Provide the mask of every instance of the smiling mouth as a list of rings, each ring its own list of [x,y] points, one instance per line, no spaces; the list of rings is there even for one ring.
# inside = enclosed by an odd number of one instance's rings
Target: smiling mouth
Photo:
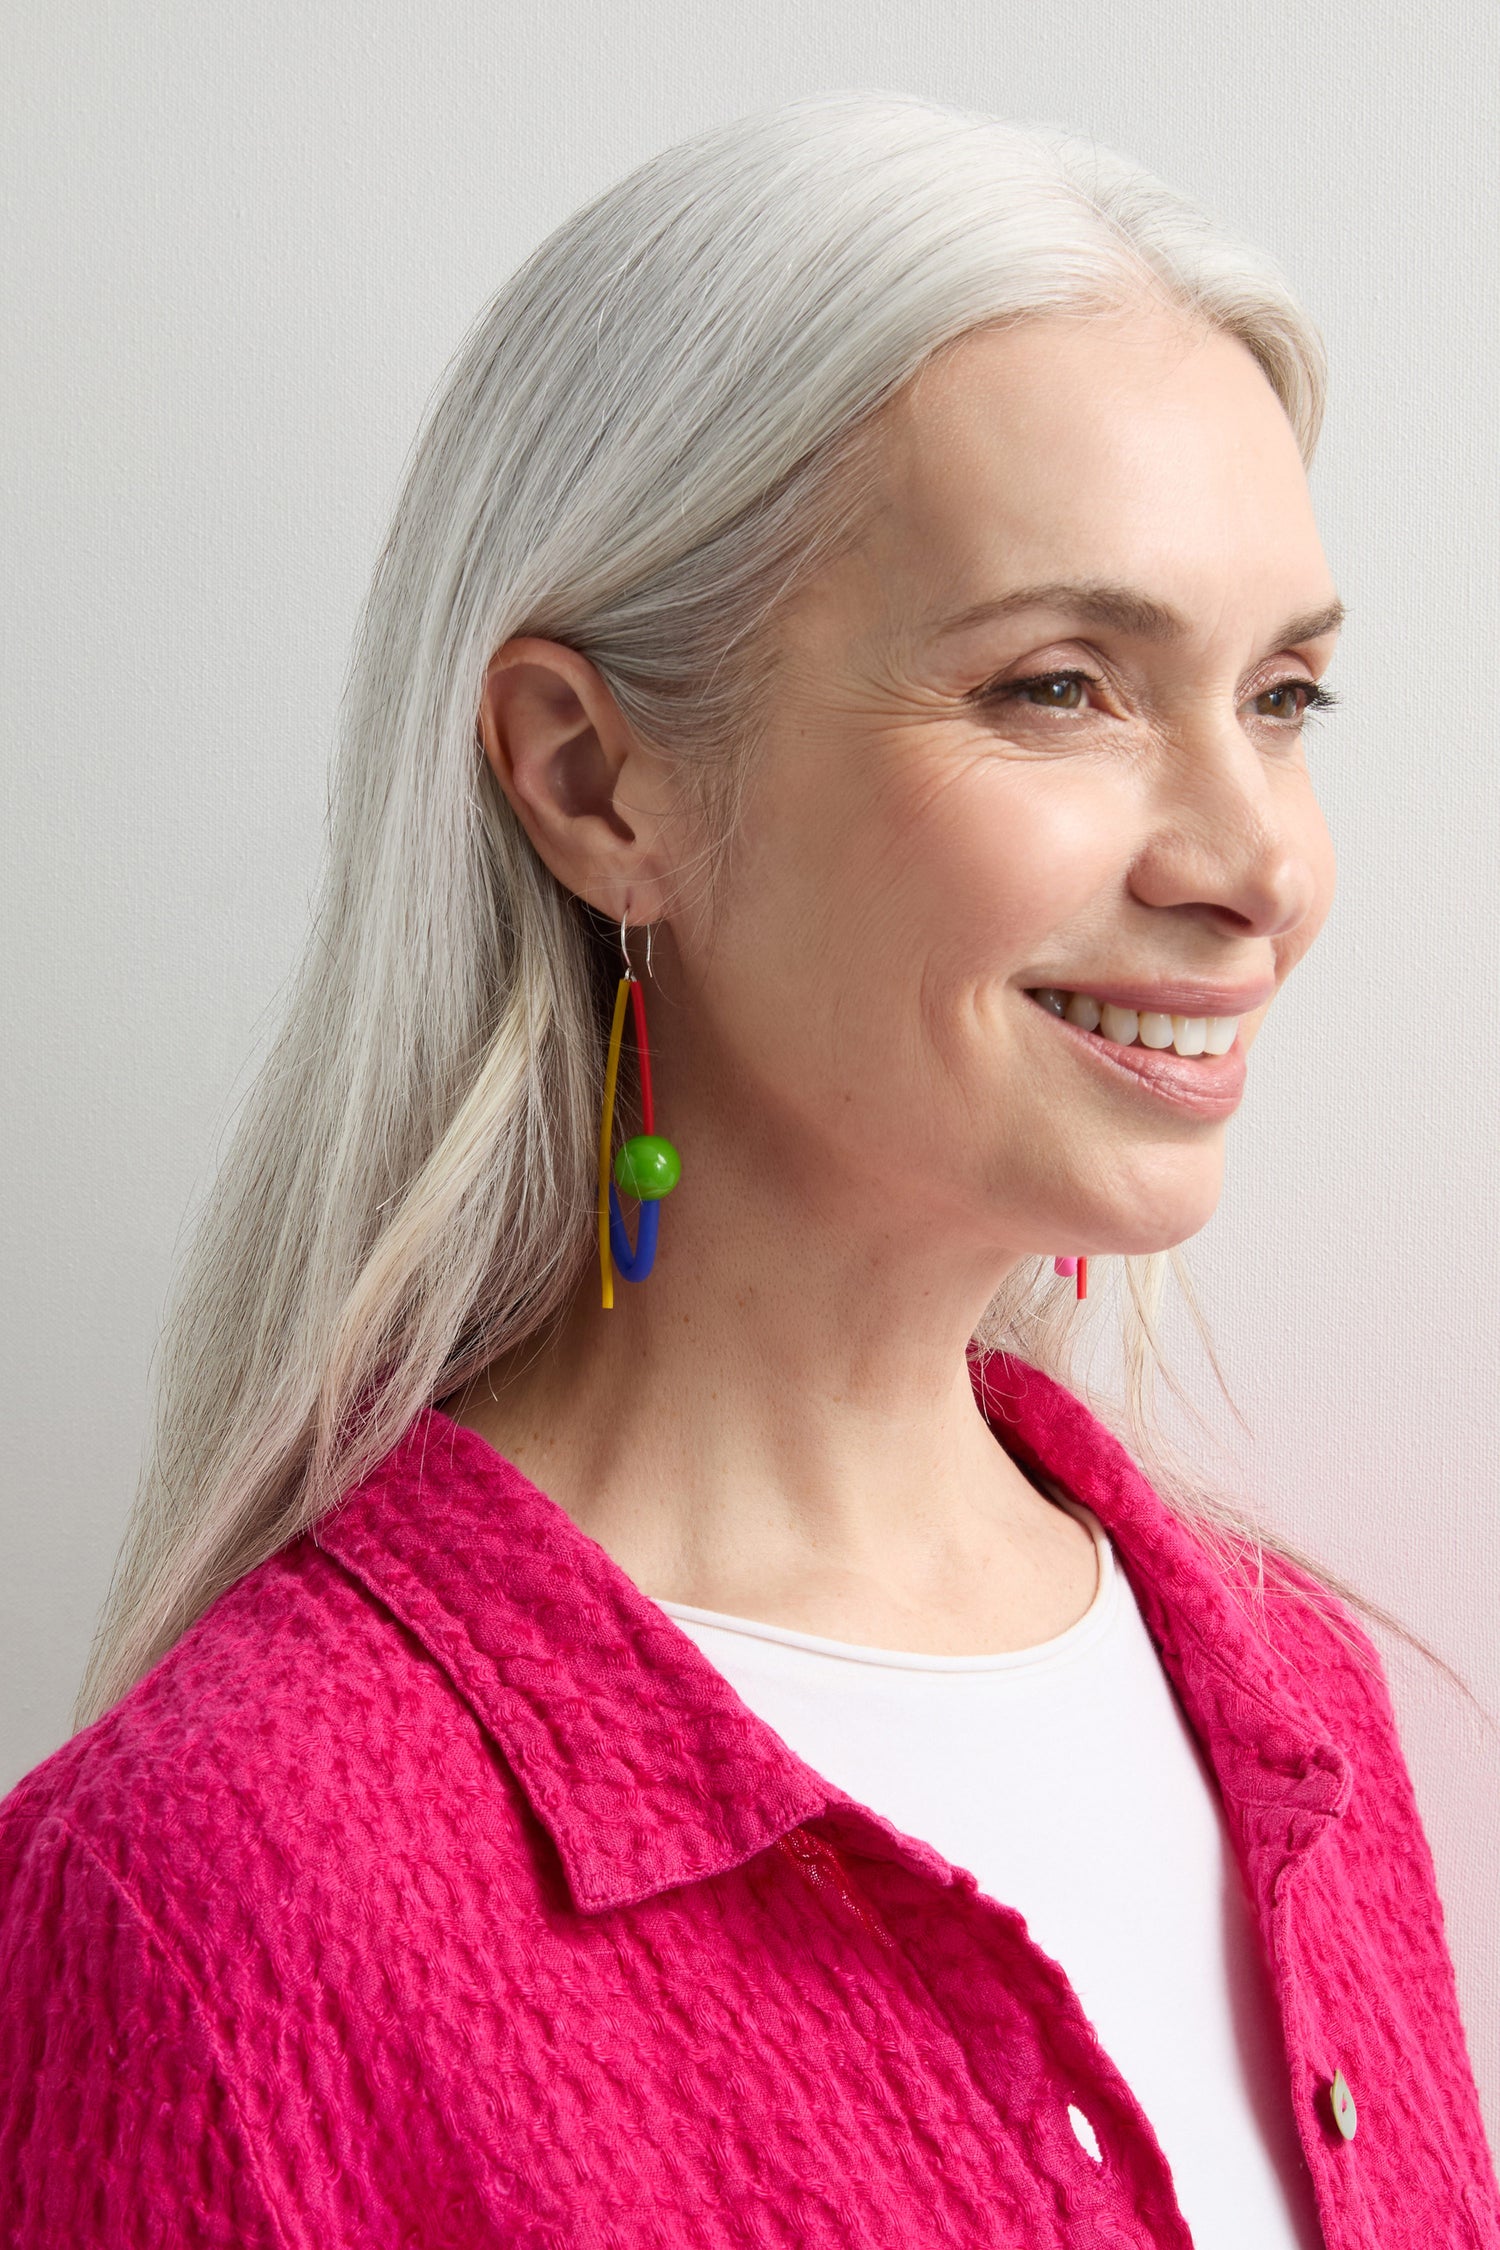
[[[1099,1001],[1085,992],[1035,987],[1027,995],[1045,1011],[1115,1047],[1174,1052],[1179,1058],[1218,1058],[1227,1054],[1236,1043],[1241,1017],[1197,1017],[1137,1010]]]

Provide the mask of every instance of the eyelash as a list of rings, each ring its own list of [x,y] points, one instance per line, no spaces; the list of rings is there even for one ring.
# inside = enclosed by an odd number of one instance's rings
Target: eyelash
[[[1077,669],[1066,669],[1001,682],[979,690],[974,700],[979,703],[1003,702],[1015,699],[1027,689],[1065,680],[1077,681],[1091,688],[1100,684],[1098,677]],[[1326,711],[1336,706],[1338,698],[1334,692],[1319,684],[1293,676],[1270,684],[1259,692],[1260,696],[1276,693],[1287,688],[1304,690],[1307,695],[1298,718],[1304,718],[1310,713]],[[1286,724],[1272,719],[1273,724]]]

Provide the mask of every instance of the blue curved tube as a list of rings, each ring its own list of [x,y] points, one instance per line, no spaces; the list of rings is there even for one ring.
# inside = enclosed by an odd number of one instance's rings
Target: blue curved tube
[[[643,1201],[640,1207],[636,1243],[633,1250],[628,1236],[616,1186],[611,1180],[609,1191],[609,1232],[612,1258],[622,1278],[634,1282],[643,1281],[651,1272],[656,1252],[661,1208],[659,1200]]]

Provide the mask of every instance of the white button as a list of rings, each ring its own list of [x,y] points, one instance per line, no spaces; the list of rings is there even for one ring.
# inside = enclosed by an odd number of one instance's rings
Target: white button
[[[1095,2162],[1102,2162],[1101,2150],[1093,2127],[1086,2115],[1076,2105],[1068,2104],[1067,2114],[1074,2133],[1080,2144]]]
[[[1329,2091],[1329,2097],[1335,2124],[1342,2137],[1348,2142],[1354,2138],[1357,2127],[1357,2110],[1352,2093],[1341,2069],[1336,2069]]]

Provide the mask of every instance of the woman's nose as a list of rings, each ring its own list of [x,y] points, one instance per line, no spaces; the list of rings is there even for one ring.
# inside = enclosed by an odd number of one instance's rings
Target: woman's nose
[[[1260,751],[1236,728],[1238,739],[1205,741],[1201,733],[1191,745],[1180,745],[1158,795],[1151,833],[1132,865],[1130,887],[1140,901],[1153,907],[1198,910],[1237,934],[1277,939],[1295,930],[1311,911],[1319,894],[1312,827],[1322,827],[1303,772],[1277,774]]]

